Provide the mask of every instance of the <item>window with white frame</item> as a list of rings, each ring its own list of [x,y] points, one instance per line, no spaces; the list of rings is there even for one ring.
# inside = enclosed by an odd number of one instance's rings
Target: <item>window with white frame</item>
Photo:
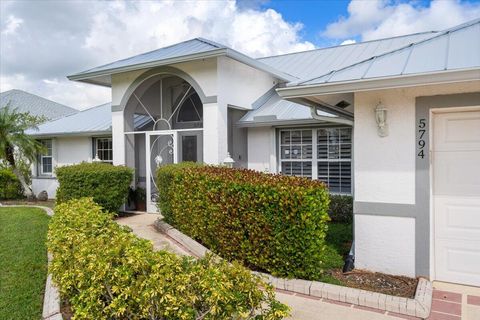
[[[113,163],[113,157],[112,138],[110,137],[107,137],[103,138],[94,138],[94,146],[93,150],[94,158],[99,158],[102,162]]]
[[[351,168],[352,142],[351,136],[352,132],[351,128],[316,128],[314,129],[292,129],[280,130],[279,160],[282,174],[305,177],[322,180],[328,185],[329,189],[332,193],[351,194],[352,190]]]
[[[39,162],[40,170],[39,170],[41,175],[51,175],[53,171],[53,167],[52,146],[52,140],[50,139],[46,139],[44,140],[40,140],[40,142],[45,148],[45,152],[39,155]]]

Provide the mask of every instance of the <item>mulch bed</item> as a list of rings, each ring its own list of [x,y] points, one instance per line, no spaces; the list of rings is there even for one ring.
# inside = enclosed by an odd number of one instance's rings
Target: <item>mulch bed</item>
[[[346,286],[385,294],[409,298],[414,298],[417,285],[419,279],[402,276],[396,276],[375,272],[371,272],[363,270],[354,270],[345,274],[340,271],[342,270],[331,270],[331,275],[340,281]]]

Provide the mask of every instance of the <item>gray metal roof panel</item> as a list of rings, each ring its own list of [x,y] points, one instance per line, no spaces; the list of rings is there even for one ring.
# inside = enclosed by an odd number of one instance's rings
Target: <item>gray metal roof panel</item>
[[[260,58],[258,60],[275,68],[299,78],[303,81],[321,76],[333,70],[337,70],[380,54],[388,52],[402,47],[411,43],[430,38],[438,34],[438,32],[425,32],[420,33],[390,38],[370,41],[347,45],[338,46],[276,56]]]
[[[313,120],[310,107],[286,100],[281,99],[275,92],[265,103],[256,109],[250,111],[246,114],[238,121],[240,124],[262,122],[262,119],[269,119],[269,122],[281,122],[299,120]],[[335,116],[325,112],[318,115],[335,118]]]
[[[296,83],[291,83],[290,86],[301,85],[309,85],[366,79],[428,73],[443,71],[452,71],[456,69],[480,69],[480,18],[467,23],[438,33],[434,36],[370,58],[348,66],[329,72],[318,77]]]
[[[68,116],[52,121],[43,124],[38,127],[39,131],[33,130],[28,130],[27,133],[33,135],[43,136],[54,135],[76,134],[92,132],[101,132],[110,131],[112,122],[111,113],[111,106],[110,102],[105,104],[101,105],[84,110],[72,115]]]
[[[10,102],[10,108],[17,108],[21,112],[28,112],[33,115],[38,116],[43,116],[50,120],[56,119],[79,112],[77,110],[69,107],[33,94],[17,89],[10,90],[0,93],[0,108],[4,107]]]
[[[158,49],[137,55],[100,66],[75,74],[78,75],[104,71],[135,65],[185,56],[207,52],[220,49],[225,49],[226,47],[201,38],[196,38]]]

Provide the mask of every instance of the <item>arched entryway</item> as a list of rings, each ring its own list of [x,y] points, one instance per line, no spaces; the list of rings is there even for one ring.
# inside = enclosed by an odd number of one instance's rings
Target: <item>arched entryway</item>
[[[203,105],[202,100],[203,94],[195,89],[196,85],[177,75],[163,73],[149,76],[141,81],[137,82],[134,88],[128,92],[129,97],[125,101],[124,113],[125,133],[125,153],[126,165],[135,169],[135,186],[146,189],[146,196],[147,212],[156,212],[156,201],[158,197],[158,190],[155,178],[157,169],[163,165],[185,161],[203,162]]]

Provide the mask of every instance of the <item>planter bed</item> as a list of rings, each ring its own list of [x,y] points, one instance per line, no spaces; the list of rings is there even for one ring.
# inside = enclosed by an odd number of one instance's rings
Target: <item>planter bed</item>
[[[277,278],[265,273],[255,272],[254,273],[261,275],[279,291],[286,293],[299,295],[314,299],[320,299],[329,302],[338,303],[355,306],[359,308],[369,308],[373,311],[385,312],[422,318],[427,318],[430,312],[432,297],[432,285],[430,281],[422,278],[418,279],[418,284],[415,289],[415,279],[378,274],[367,272],[353,272],[348,275],[343,275],[333,274],[338,271],[333,271],[329,274],[336,279],[340,278],[339,282],[348,286],[345,286],[315,281],[310,281],[299,279],[289,279]],[[165,234],[185,248],[194,256],[201,257],[211,251],[201,244],[174,228],[170,225],[162,220],[157,220],[155,227],[161,232]],[[405,281],[411,284],[406,286],[415,293],[413,297],[401,297],[378,292],[369,291],[356,288],[358,286],[367,287],[371,290],[376,290],[375,283],[372,279],[379,279],[385,283],[388,277],[395,279],[395,281]],[[387,284],[382,290],[391,290]],[[405,289],[405,295],[410,295],[409,291]],[[370,279],[367,286],[365,283],[367,278]],[[364,281],[363,285],[359,285]]]

